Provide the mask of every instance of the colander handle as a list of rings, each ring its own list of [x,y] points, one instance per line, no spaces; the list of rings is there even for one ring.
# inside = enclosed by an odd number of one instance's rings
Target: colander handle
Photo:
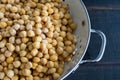
[[[105,49],[106,45],[106,37],[104,33],[98,30],[91,29],[91,32],[97,34],[101,37],[102,41],[102,43],[100,51],[96,59],[92,60],[82,60],[81,63],[92,62],[97,62],[101,60],[104,54]]]

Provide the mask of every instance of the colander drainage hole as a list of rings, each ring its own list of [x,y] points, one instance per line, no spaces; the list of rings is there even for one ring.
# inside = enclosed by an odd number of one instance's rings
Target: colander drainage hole
[[[82,26],[85,26],[85,21],[83,19],[82,24]]]

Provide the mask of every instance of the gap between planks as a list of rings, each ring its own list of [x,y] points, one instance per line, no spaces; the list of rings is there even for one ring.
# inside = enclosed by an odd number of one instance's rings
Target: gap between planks
[[[115,66],[120,66],[120,62],[98,62],[94,63],[89,63],[81,64],[81,66],[88,67],[88,66],[91,67],[97,67],[100,66],[98,67],[105,66],[110,66],[108,67]]]
[[[90,10],[118,10],[119,11],[120,10],[120,6],[109,6],[111,7],[107,6],[88,6],[87,9]]]

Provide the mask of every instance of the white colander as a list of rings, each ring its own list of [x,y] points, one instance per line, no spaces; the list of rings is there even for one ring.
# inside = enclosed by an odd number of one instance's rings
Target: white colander
[[[69,8],[69,12],[70,12],[74,21],[77,25],[77,29],[74,31],[76,32],[74,32],[77,37],[77,42],[78,40],[76,47],[76,54],[72,57],[72,61],[67,63],[65,63],[64,73],[63,74],[59,79],[60,80],[62,80],[66,78],[69,74],[73,72],[78,68],[80,64],[87,62],[96,62],[100,61],[103,56],[105,50],[106,42],[106,38],[103,32],[102,32],[98,30],[91,29],[91,26],[89,16],[85,6],[81,0],[63,0],[63,4],[68,4]],[[93,60],[83,60],[83,58],[85,54],[89,44],[91,33],[95,33],[97,34],[101,37],[102,41],[101,48],[97,58]]]

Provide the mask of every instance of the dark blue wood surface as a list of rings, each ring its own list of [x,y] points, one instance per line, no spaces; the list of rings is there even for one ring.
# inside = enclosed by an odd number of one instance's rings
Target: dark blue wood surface
[[[78,69],[67,78],[64,80],[120,80],[120,0],[83,0],[87,8],[91,19],[92,27],[92,28],[97,29],[102,31],[106,34],[107,40],[107,44],[106,48],[105,53],[102,60],[100,62],[96,63],[88,63],[80,65]],[[91,58],[94,58],[97,54],[99,50],[101,42],[99,39],[99,37],[95,35],[92,35],[90,45],[88,49],[87,54],[88,54],[94,57]]]

